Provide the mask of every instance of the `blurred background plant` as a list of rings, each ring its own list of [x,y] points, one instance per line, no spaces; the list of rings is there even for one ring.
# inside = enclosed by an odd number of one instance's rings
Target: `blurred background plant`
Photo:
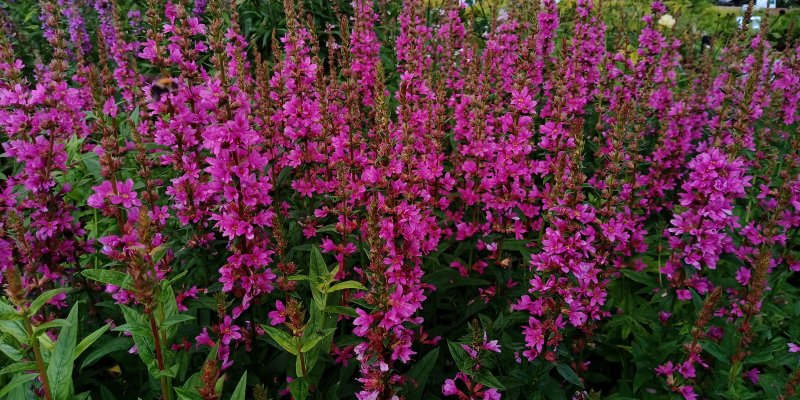
[[[703,35],[712,36],[717,44],[722,45],[732,37],[737,28],[736,17],[741,15],[741,7],[719,7],[711,0],[669,0],[665,2],[679,22],[676,28],[679,37],[686,41],[699,43]],[[50,50],[42,34],[38,3],[31,1],[9,0],[0,3],[0,25],[27,66],[26,72],[30,74],[35,60],[47,55]],[[239,21],[251,49],[257,49],[267,61],[273,59],[274,39],[282,37],[286,31],[284,4],[278,0],[235,0],[239,11]],[[637,32],[644,26],[639,17],[648,11],[649,5],[646,1],[602,0],[598,6],[608,28],[607,40],[611,43],[628,43],[632,50],[637,46]],[[337,41],[341,40],[341,22],[352,22],[353,12],[350,0],[303,0],[302,4],[306,21],[314,26],[323,56],[327,54],[327,33],[331,34]],[[777,5],[788,8],[769,15],[769,40],[782,48],[800,38],[800,7],[798,0],[784,0]],[[505,0],[459,0],[466,6],[465,19],[470,21],[475,32],[487,32],[494,16],[501,15],[508,7]],[[125,26],[140,24],[147,7],[147,0],[117,0],[119,15]],[[559,35],[563,37],[572,32],[576,0],[561,0],[558,7],[564,17],[559,28]],[[391,22],[378,25],[376,32],[383,43],[391,43],[396,36],[398,27],[393,18],[383,18]],[[381,0],[376,2],[380,14],[387,17],[399,15],[402,0]],[[393,70],[393,54],[382,47],[382,55],[388,73]],[[440,6],[444,0],[424,0],[428,13]],[[91,0],[77,1],[85,15],[91,16]],[[86,18],[87,30],[92,31],[97,27],[97,19]],[[764,11],[756,11],[754,15],[764,15]]]

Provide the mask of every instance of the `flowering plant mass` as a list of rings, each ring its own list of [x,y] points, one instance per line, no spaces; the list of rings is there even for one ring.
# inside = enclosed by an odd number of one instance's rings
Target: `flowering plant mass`
[[[655,0],[634,31],[608,30],[601,2],[512,1],[480,16],[472,1],[356,0],[346,6],[328,4],[329,23],[318,26],[319,9],[297,0],[283,0],[284,24],[271,32],[271,49],[250,41],[256,22],[241,0],[40,0],[29,17],[41,24],[32,37],[15,16],[25,2],[0,7],[0,284],[0,399],[125,399],[204,400],[227,399],[489,400],[506,399],[793,399],[800,386],[800,209],[800,45],[773,47],[766,17],[759,31],[748,30],[751,8],[729,40],[706,43],[678,12]]]

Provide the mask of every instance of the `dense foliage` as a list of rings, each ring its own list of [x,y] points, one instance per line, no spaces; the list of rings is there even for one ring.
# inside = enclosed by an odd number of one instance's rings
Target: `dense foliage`
[[[732,26],[724,38],[705,41],[686,13],[655,1],[648,9],[596,7],[589,1],[528,0],[485,10],[451,1],[354,0],[311,10],[296,2],[198,1],[19,0],[0,10],[0,141],[2,145],[0,212],[0,399],[352,399],[796,399],[800,383],[800,128],[800,46],[784,39],[781,51],[771,45],[767,20],[758,32]],[[624,14],[631,23],[605,25],[608,12]]]

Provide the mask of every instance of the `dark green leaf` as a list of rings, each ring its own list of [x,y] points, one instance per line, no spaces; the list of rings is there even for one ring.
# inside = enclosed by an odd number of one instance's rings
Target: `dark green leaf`
[[[120,351],[126,351],[132,347],[132,343],[131,339],[123,337],[118,337],[104,342],[89,352],[81,365],[81,369],[91,365],[106,355]]]
[[[301,347],[300,351],[304,353],[307,352],[315,346],[325,337],[315,332],[308,336],[304,336],[301,341]]]
[[[289,387],[292,397],[296,400],[306,400],[309,392],[309,385],[305,378],[297,378],[290,383],[289,382]]]
[[[93,332],[78,343],[75,354],[76,359],[89,347],[98,339],[109,329],[111,325],[107,324]]]
[[[702,344],[703,350],[704,350],[720,361],[728,363],[730,359],[724,352],[722,348],[715,342],[709,341],[704,341]]]
[[[73,371],[77,342],[78,320],[78,305],[74,305],[71,310],[67,318],[69,325],[60,330],[55,347],[50,356],[50,360],[47,369],[48,380],[55,400],[68,400],[72,398],[73,392],[72,371]]]
[[[328,289],[329,294],[330,293],[342,290],[348,289],[367,290],[365,286],[359,282],[350,280],[352,281],[348,281],[342,282],[335,284]]]
[[[39,375],[36,373],[30,373],[32,374],[19,375],[15,375],[4,387],[0,388],[0,398],[3,398],[14,389],[21,385],[26,383],[36,378]]]
[[[649,275],[645,272],[637,271],[629,269],[621,269],[620,272],[626,277],[636,282],[643,284],[648,287],[657,287],[658,285],[657,281],[653,277]]]
[[[172,316],[163,322],[161,326],[166,329],[184,322],[195,320],[195,317],[189,315],[183,314],[178,314]]]
[[[448,345],[450,352],[460,371],[466,374],[471,375],[476,364],[476,361],[461,347],[461,343],[450,341],[448,341]]]
[[[491,373],[491,371],[485,368],[475,371],[472,376],[476,381],[486,386],[502,390],[506,389],[501,382]]]
[[[287,333],[283,331],[267,325],[262,325],[262,327],[273,340],[282,348],[288,352],[294,355],[298,354],[297,347],[294,343],[295,338]]]
[[[82,160],[84,165],[91,175],[97,180],[101,179],[101,168],[97,154],[93,152],[86,152],[82,154]]]
[[[242,376],[237,385],[230,399],[231,400],[245,400],[246,391],[247,373],[245,372]]]
[[[80,273],[88,279],[94,280],[103,283],[117,286],[127,290],[133,290],[132,281],[128,275],[120,271],[101,269],[88,269],[83,271]]]
[[[329,271],[322,255],[317,246],[312,246],[311,251],[309,267],[309,276],[312,278],[316,278],[328,275]]]
[[[584,386],[581,380],[570,366],[565,364],[557,364],[556,367],[557,370],[560,375],[569,382],[581,388],[585,387]]]
[[[356,312],[354,308],[343,306],[327,306],[325,310],[326,312],[338,314],[345,315],[353,317],[357,317],[358,314]]]
[[[72,289],[68,288],[60,288],[56,289],[52,289],[45,292],[38,296],[31,304],[28,308],[29,315],[33,315],[37,313],[40,308],[50,300],[56,296],[60,294],[69,292]]]
[[[36,363],[32,361],[25,362],[20,362],[11,364],[0,370],[0,376],[11,373],[14,373],[22,371],[28,371],[28,370],[32,371],[37,369]]]
[[[36,326],[33,332],[33,337],[36,338],[47,330],[57,328],[62,328],[70,325],[70,323],[63,319],[55,319],[55,320]]]
[[[155,346],[151,330],[144,320],[149,317],[141,314],[131,307],[120,305],[127,324],[127,327],[132,336],[137,349],[139,356],[147,367],[150,373],[154,375],[159,371],[157,362],[155,356]]]
[[[408,374],[412,381],[413,388],[409,392],[407,398],[409,400],[421,400],[425,387],[436,362],[438,360],[439,348],[437,347],[429,352],[412,367]]]

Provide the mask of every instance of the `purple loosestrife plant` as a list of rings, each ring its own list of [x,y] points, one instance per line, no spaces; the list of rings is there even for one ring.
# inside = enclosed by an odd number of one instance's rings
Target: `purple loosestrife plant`
[[[800,49],[794,43],[778,51],[767,17],[761,31],[716,32],[712,46],[704,46],[695,30],[711,29],[661,2],[625,8],[589,1],[524,0],[487,8],[487,2],[371,0],[346,2],[283,1],[284,25],[266,27],[278,6],[257,10],[247,1],[47,1],[33,8],[42,32],[27,38],[29,21],[5,21],[30,5],[21,1],[2,6],[0,46],[0,269],[5,293],[0,303],[0,398],[66,397],[168,399],[306,399],[417,400],[437,397],[462,399],[725,398],[793,398],[800,384],[798,364],[800,243]],[[251,39],[273,35],[271,57]],[[38,40],[43,51],[27,57],[25,43]],[[614,27],[612,20],[632,21],[629,28]]]

